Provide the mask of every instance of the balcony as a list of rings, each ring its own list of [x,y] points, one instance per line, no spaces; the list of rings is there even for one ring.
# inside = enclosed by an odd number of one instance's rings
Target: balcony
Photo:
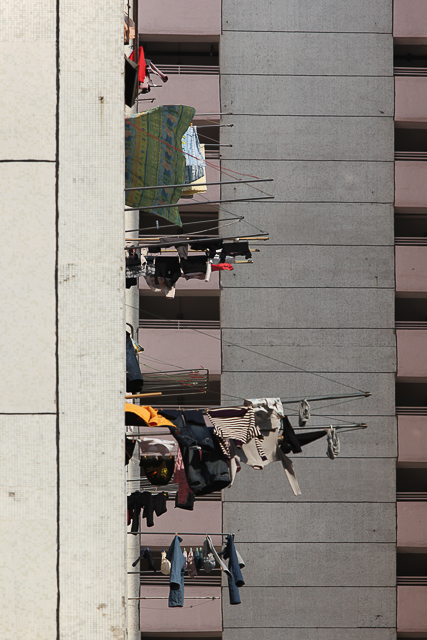
[[[413,160],[411,161],[396,159],[395,166],[395,206],[396,212],[417,213],[423,213],[427,212],[427,161],[421,160]]]
[[[408,637],[424,637],[427,633],[427,609],[426,605],[427,599],[427,586],[416,585],[406,586],[401,585],[397,589],[397,632],[400,634],[408,634]]]
[[[396,329],[397,341],[397,350],[398,358],[397,377],[400,382],[427,382],[427,323],[415,323],[416,328],[421,326],[424,328],[404,329]]]
[[[164,41],[192,39],[196,36],[199,41],[204,38],[209,40],[218,39],[221,33],[221,0],[210,0],[201,6],[200,0],[160,0],[146,4],[140,8],[139,17],[139,29],[140,37],[147,41],[153,38],[158,40],[160,35]]]
[[[399,550],[409,552],[422,551],[427,552],[427,501],[397,501],[397,545]]]
[[[423,0],[394,0],[393,31],[393,35],[396,41],[400,44],[410,44],[414,43],[421,44],[427,43],[427,3]]]
[[[154,60],[159,69],[169,77],[168,82],[164,84],[159,82],[162,86],[152,89],[148,96],[141,96],[155,99],[151,106],[156,106],[174,104],[180,104],[192,106],[196,109],[196,114],[218,114],[220,110],[219,89],[219,67],[215,66],[195,65],[165,65],[158,63]],[[145,110],[150,103],[139,101],[139,111]]]
[[[144,352],[140,355],[141,371],[148,370],[168,371],[178,368],[184,369],[205,368],[209,370],[209,374],[215,376],[221,374],[221,348],[219,322],[209,321],[187,321],[183,325],[178,321],[173,320],[169,321],[165,320],[160,321],[141,320],[138,340],[144,348]]]
[[[427,415],[398,415],[398,464],[404,466],[414,466],[427,465]]]
[[[427,123],[427,69],[411,68],[400,68],[398,77],[395,77],[395,120],[396,126],[413,126],[417,123]]]
[[[396,246],[395,250],[396,268],[396,292],[398,296],[405,297],[427,297],[427,246]]]

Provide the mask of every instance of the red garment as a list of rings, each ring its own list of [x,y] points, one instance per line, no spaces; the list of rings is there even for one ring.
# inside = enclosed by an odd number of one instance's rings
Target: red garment
[[[138,74],[138,79],[140,83],[143,83],[145,79],[146,73],[146,67],[144,51],[142,46],[139,47],[138,63],[139,67]],[[135,50],[133,50],[129,58],[130,60],[135,61],[136,56],[135,55]]]
[[[227,263],[221,263],[217,264],[212,264],[211,269],[213,271],[230,270],[228,271],[234,270],[233,266],[231,264]]]

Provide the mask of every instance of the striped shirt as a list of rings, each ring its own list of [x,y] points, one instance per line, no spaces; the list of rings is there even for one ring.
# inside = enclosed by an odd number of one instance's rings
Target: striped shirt
[[[223,452],[227,458],[231,458],[229,440],[234,440],[237,446],[241,446],[254,439],[257,450],[262,460],[266,460],[267,458],[262,447],[263,436],[259,428],[255,423],[255,417],[253,407],[231,407],[229,408],[212,409],[208,411],[209,418],[214,426],[214,433]]]

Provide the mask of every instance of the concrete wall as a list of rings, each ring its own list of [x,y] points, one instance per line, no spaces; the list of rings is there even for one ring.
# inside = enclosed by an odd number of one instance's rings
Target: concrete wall
[[[395,489],[396,424],[394,416],[394,381],[396,350],[394,331],[393,172],[393,115],[392,4],[390,0],[358,3],[326,0],[320,2],[223,0],[223,33],[221,41],[221,111],[232,111],[234,127],[221,131],[221,142],[234,144],[232,148],[222,147],[223,167],[247,174],[275,179],[261,188],[276,197],[271,203],[227,205],[229,209],[270,234],[270,243],[260,243],[252,266],[222,275],[221,315],[223,347],[222,402],[236,404],[246,397],[269,396],[292,398],[370,390],[373,397],[350,402],[329,401],[313,406],[313,426],[348,420],[368,422],[369,430],[341,435],[341,455],[334,463],[326,458],[324,439],[293,458],[303,495],[294,497],[279,464],[260,471],[244,467],[224,496],[223,529],[236,532],[236,544],[247,563],[241,606],[231,609],[224,593],[223,617],[224,640],[235,640],[239,637],[301,640],[358,639],[390,640],[396,636],[395,545],[396,534]],[[252,188],[241,186],[238,197],[259,195]],[[256,233],[256,229],[242,222],[242,233]],[[289,414],[295,426],[295,405],[289,405]],[[232,189],[223,187],[222,197],[231,197]]]
[[[0,55],[2,79],[2,139],[0,172],[2,199],[2,348],[3,362],[1,382],[1,531],[3,566],[0,589],[3,612],[0,624],[0,637],[45,640],[78,638],[119,640],[125,637],[125,516],[123,418],[124,363],[123,254],[123,9],[118,3],[66,3],[41,0],[36,4],[25,0],[16,8],[9,3],[2,8]]]

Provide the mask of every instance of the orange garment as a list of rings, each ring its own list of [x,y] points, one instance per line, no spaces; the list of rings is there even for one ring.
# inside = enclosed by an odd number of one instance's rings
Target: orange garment
[[[149,426],[171,426],[175,428],[174,424],[162,416],[158,414],[158,411],[150,406],[142,406],[129,403],[125,403],[125,412],[133,413],[140,419],[145,422]]]

